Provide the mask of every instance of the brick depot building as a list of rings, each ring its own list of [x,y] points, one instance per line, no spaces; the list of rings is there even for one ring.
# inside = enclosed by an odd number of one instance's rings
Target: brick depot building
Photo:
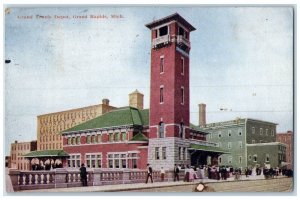
[[[76,113],[72,111],[39,116],[38,135],[38,147],[40,151],[32,152],[26,156],[31,160],[38,159],[46,162],[50,160],[55,163],[55,159],[62,160],[62,167],[79,168],[82,162],[89,168],[132,169],[145,169],[149,162],[156,171],[161,168],[172,169],[175,164],[183,165],[218,164],[218,157],[225,152],[214,143],[206,141],[206,133],[196,126],[190,124],[189,107],[189,68],[190,32],[196,29],[177,13],[176,13],[145,25],[151,30],[151,66],[150,109],[143,109],[143,95],[137,91],[130,94],[128,107],[106,109],[105,112],[99,112],[99,116],[94,112],[90,112],[92,117],[88,120],[81,118],[88,113],[80,110]],[[52,150],[61,148],[59,144],[62,139],[63,145],[63,150]],[[50,138],[55,146],[47,145]],[[55,134],[58,130],[62,134]],[[69,120],[66,125],[65,120]]]
[[[153,22],[146,25],[151,31],[152,40],[151,51],[151,77],[150,100],[150,109],[142,109],[141,103],[143,98],[141,94],[136,91],[135,98],[130,98],[137,105],[116,109],[93,119],[64,131],[62,131],[63,143],[63,150],[70,156],[64,164],[65,167],[77,168],[84,162],[88,168],[110,168],[114,169],[131,168],[145,169],[149,162],[155,170],[163,167],[166,169],[172,169],[175,164],[193,165],[206,164],[217,164],[218,160],[218,156],[225,152],[214,143],[206,142],[206,133],[201,131],[199,127],[190,124],[189,107],[189,70],[190,32],[196,29],[177,13],[176,13]]]

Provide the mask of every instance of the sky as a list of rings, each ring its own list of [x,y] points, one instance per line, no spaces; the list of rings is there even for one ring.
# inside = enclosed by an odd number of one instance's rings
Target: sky
[[[16,140],[22,142],[36,139],[38,115],[98,104],[105,98],[109,98],[111,106],[128,106],[128,94],[137,89],[144,94],[144,107],[149,109],[150,89],[150,56],[151,46],[150,31],[145,24],[177,12],[198,30],[191,32],[190,71],[190,115],[191,123],[198,124],[198,104],[205,103],[207,111],[207,123],[232,120],[238,117],[251,118],[278,123],[277,132],[284,132],[293,128],[293,9],[289,7],[243,7],[151,6],[145,7],[139,6],[123,7],[113,6],[97,7],[93,6],[71,7],[64,6],[58,7],[14,7],[6,10],[5,21],[5,59],[12,61],[4,65],[5,125],[5,155],[9,155],[10,144]],[[90,15],[99,16],[107,15],[107,18],[90,19]],[[88,19],[74,19],[73,16],[84,16]],[[111,18],[111,15],[122,15],[122,18]],[[24,19],[24,16],[32,16],[32,19]],[[67,15],[70,19],[60,18]]]

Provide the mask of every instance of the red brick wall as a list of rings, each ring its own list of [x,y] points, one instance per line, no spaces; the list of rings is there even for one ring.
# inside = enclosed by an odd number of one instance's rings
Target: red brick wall
[[[146,167],[143,167],[147,161],[147,154],[144,153],[145,149],[138,149],[139,146],[147,146],[147,144],[143,143],[144,144],[138,143],[129,144],[121,143],[99,143],[101,144],[77,145],[73,145],[75,146],[69,145],[69,146],[64,144],[63,150],[67,153],[70,154],[76,154],[80,153],[81,155],[81,163],[85,163],[85,154],[90,153],[102,153],[102,167],[104,168],[108,168],[107,159],[107,153],[110,152],[118,152],[137,151],[141,151],[140,155],[140,161],[138,161],[138,168],[144,169]]]
[[[151,77],[150,112],[150,126],[158,126],[158,125],[162,117],[164,124],[180,124],[183,119],[184,126],[189,126],[189,59],[177,51],[175,43],[170,43],[172,44],[158,49],[152,49],[151,56]],[[166,126],[167,137],[178,136],[178,126]],[[177,34],[177,24],[173,23],[174,24],[170,24],[170,36]],[[164,73],[160,75],[160,56],[164,55]],[[164,84],[164,103],[160,104],[160,86]],[[181,57],[184,57],[185,67],[184,76],[181,75]],[[157,128],[150,128],[150,137],[152,138],[157,136]],[[185,87],[184,88],[184,105],[181,105],[181,86]],[[186,130],[186,138],[189,138],[188,130]]]

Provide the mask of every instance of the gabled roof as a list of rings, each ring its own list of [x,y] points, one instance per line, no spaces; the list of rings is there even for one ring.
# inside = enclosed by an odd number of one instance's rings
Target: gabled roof
[[[45,150],[41,151],[33,151],[27,154],[23,155],[25,157],[29,157],[27,158],[34,157],[32,158],[43,157],[69,157],[69,154],[68,154],[62,150]]]
[[[80,124],[69,129],[63,131],[62,134],[79,131],[89,130],[114,127],[125,126],[133,126],[135,125],[140,126],[144,126],[149,124],[149,109],[146,109],[140,110],[136,108],[132,107],[122,107],[117,109],[116,109],[86,122]]]

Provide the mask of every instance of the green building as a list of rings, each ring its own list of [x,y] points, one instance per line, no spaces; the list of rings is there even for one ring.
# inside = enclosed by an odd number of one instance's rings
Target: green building
[[[241,168],[244,169],[247,167],[261,167],[265,166],[270,167],[275,167],[280,166],[281,162],[285,162],[285,153],[286,145],[276,142],[276,124],[274,123],[249,118],[243,119],[238,118],[235,120],[206,124],[200,127],[205,131],[210,133],[207,137],[207,141],[217,143],[220,148],[224,149],[230,153],[219,156],[218,164],[223,165]]]

